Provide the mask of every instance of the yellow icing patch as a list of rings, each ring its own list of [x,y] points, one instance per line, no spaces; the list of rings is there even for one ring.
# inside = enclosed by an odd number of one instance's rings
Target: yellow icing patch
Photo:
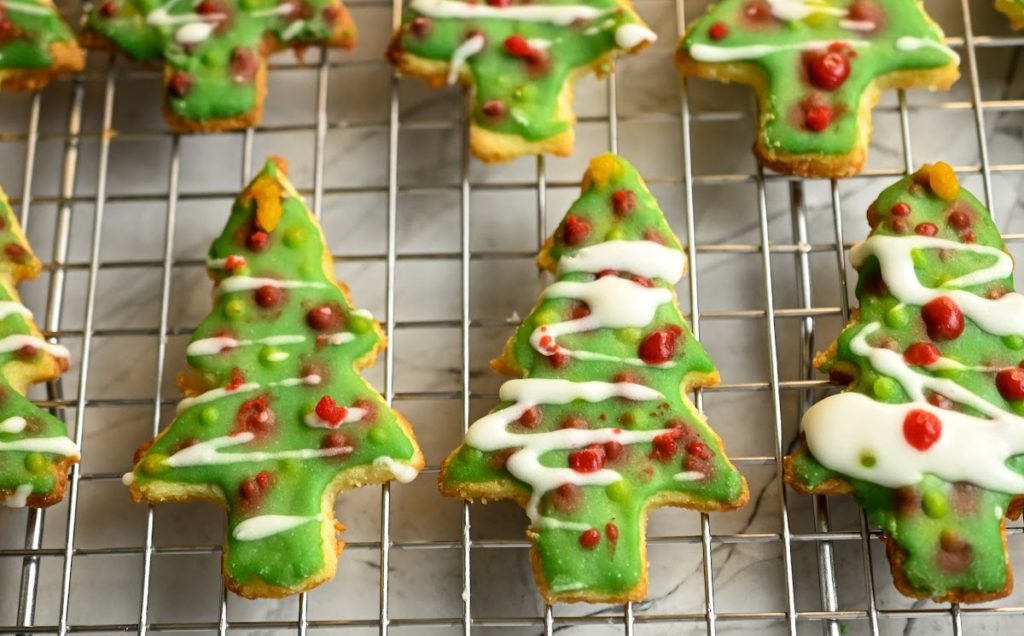
[[[246,197],[256,202],[256,226],[265,231],[270,232],[275,229],[280,219],[282,212],[281,200],[285,190],[276,179],[262,175],[252,183],[246,193]]]
[[[589,189],[590,184],[599,188],[604,188],[613,180],[621,176],[622,171],[622,167],[617,157],[611,154],[604,154],[591,160],[588,170],[584,178],[584,189]]]
[[[952,201],[956,199],[960,190],[960,185],[957,177],[951,166],[944,162],[938,162],[931,166],[928,175],[928,183],[933,192],[945,201]]]

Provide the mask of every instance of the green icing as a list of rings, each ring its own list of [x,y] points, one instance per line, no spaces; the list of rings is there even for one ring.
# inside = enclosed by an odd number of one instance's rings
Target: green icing
[[[944,67],[957,58],[943,43],[943,32],[926,16],[918,0],[828,0],[806,4],[803,19],[783,19],[774,16],[768,0],[723,0],[693,24],[678,49],[700,65],[712,67],[705,72],[710,75],[727,61],[714,59],[715,54],[757,68],[755,80],[761,93],[760,145],[771,152],[791,154],[846,155],[854,150],[869,123],[859,121],[859,105],[869,86],[881,76],[900,71],[922,71]],[[815,86],[809,78],[808,68],[811,52],[835,42],[854,43],[842,49],[849,64],[849,76],[834,90]],[[805,122],[808,108],[820,104],[828,105],[833,114],[830,124],[818,133]],[[848,19],[881,26],[871,31],[843,27]],[[728,32],[717,40],[716,25]],[[735,79],[731,72],[723,70],[724,76]],[[768,47],[766,51],[741,47]]]
[[[34,323],[22,305],[15,289],[18,281],[36,276],[42,267],[31,251],[5,195],[0,191],[0,307],[6,315],[0,320],[0,339],[19,336],[31,338],[25,343],[37,346],[0,353],[0,475],[0,500],[6,499],[6,505],[25,505],[24,498],[31,496],[34,504],[50,505],[63,495],[69,461],[77,461],[78,451],[68,437],[65,424],[18,393],[31,382],[57,378],[60,370],[52,356],[41,349],[45,346]]]
[[[265,55],[275,46],[336,45],[349,47],[355,43],[355,29],[339,0],[171,0],[162,3],[157,0],[101,0],[87,16],[87,28],[109,40],[133,58],[143,62],[163,59],[173,74],[169,80],[167,104],[171,113],[184,119],[201,122],[242,116],[260,106],[265,82],[257,71],[265,66]],[[203,29],[208,26],[215,27],[204,36]]]
[[[526,435],[550,433],[572,423],[592,429],[622,428],[627,431],[645,431],[677,427],[676,452],[665,458],[655,458],[654,444],[648,440],[624,446],[621,456],[606,459],[605,468],[618,472],[622,478],[603,485],[582,485],[572,493],[556,489],[542,494],[539,509],[543,524],[573,523],[571,528],[537,524],[530,530],[547,598],[598,601],[643,595],[645,577],[644,531],[646,506],[667,503],[703,509],[729,509],[743,504],[747,498],[746,481],[729,462],[717,437],[681,391],[681,387],[716,373],[713,363],[686,325],[673,294],[672,301],[661,304],[652,323],[633,334],[620,329],[602,328],[559,337],[558,345],[569,350],[595,352],[620,358],[637,359],[639,342],[653,332],[671,325],[681,333],[670,367],[572,357],[561,369],[530,345],[530,337],[536,326],[569,320],[578,301],[543,297],[508,343],[503,360],[525,378],[607,382],[628,381],[654,388],[665,397],[646,401],[613,398],[597,402],[577,400],[564,405],[542,404],[540,419],[531,429],[516,421],[507,430]],[[581,196],[572,206],[540,260],[549,269],[586,246],[602,244],[613,231],[622,241],[655,240],[682,251],[657,203],[632,165],[612,154],[593,159]],[[532,487],[512,474],[504,463],[514,448],[485,452],[466,443],[450,456],[441,475],[443,492],[492,498],[496,488],[524,503],[530,496]],[[543,452],[538,460],[545,467],[564,469],[571,465],[569,448]],[[612,211],[615,192],[628,192],[635,196],[635,208],[625,217]],[[584,241],[566,244],[566,225],[584,222],[591,230]],[[596,530],[601,538],[593,549],[584,548],[581,527]],[[594,281],[594,274],[566,273],[558,276],[560,282]],[[674,476],[684,472],[699,472],[704,477],[682,482]],[[673,284],[659,278],[650,283],[658,288],[673,289]],[[515,405],[507,401],[499,404],[492,414]],[[618,540],[609,535],[608,524],[614,524]]]
[[[615,32],[623,25],[644,25],[633,10],[614,0],[545,0],[508,4],[507,9],[575,7],[593,11],[596,16],[567,24],[550,21],[531,21],[502,17],[484,17],[442,16],[438,7],[445,3],[423,0],[410,4],[403,18],[403,26],[394,43],[401,52],[431,61],[450,63],[458,48],[473,34],[482,33],[487,39],[483,49],[469,57],[465,64],[474,85],[473,121],[478,126],[489,131],[516,136],[531,142],[548,139],[570,129],[573,119],[567,108],[560,108],[559,100],[571,95],[571,80],[583,70],[594,65],[618,49]],[[511,53],[505,42],[515,35],[531,43],[534,59]],[[499,113],[490,115],[484,110],[487,104],[498,105]],[[475,4],[453,0],[450,5],[469,8]],[[503,2],[490,2],[495,12],[501,13]]]
[[[40,69],[50,67],[54,62],[49,47],[56,43],[75,43],[75,37],[51,4],[40,0],[7,0],[0,5],[0,69]]]
[[[804,444],[788,461],[790,482],[802,490],[832,492],[837,477],[846,482],[870,519],[906,554],[898,569],[915,596],[952,600],[968,593],[974,601],[1004,596],[1010,576],[1003,534],[1003,518],[1015,493],[994,492],[968,483],[949,483],[931,474],[912,486],[892,489],[836,472],[822,465]],[[821,368],[845,379],[854,377],[848,389],[892,404],[911,401],[907,392],[896,380],[881,375],[866,358],[850,349],[853,338],[870,324],[878,327],[869,337],[869,344],[904,351],[913,343],[930,342],[945,356],[969,368],[946,372],[914,365],[913,370],[922,375],[946,378],[1001,409],[1015,411],[1017,403],[1004,400],[994,381],[995,373],[970,367],[1003,368],[1016,366],[1022,357],[1013,338],[989,334],[966,316],[963,334],[952,340],[930,341],[919,305],[902,304],[883,283],[878,259],[872,255],[860,266],[856,294],[860,303],[859,318],[844,329],[839,337],[835,354]],[[954,198],[942,199],[930,189],[927,168],[884,190],[867,213],[874,235],[912,235],[921,222],[935,225],[938,238],[1005,249],[992,217],[976,198],[961,188]],[[924,249],[912,254],[916,275],[923,286],[934,288],[960,276],[992,266],[993,256],[960,250]],[[1011,275],[1003,279],[961,288],[978,295],[994,298],[1014,288]],[[929,394],[935,404],[981,417],[977,409]],[[895,306],[903,309],[910,320],[895,327],[886,319]],[[883,399],[874,391],[881,379],[889,382],[894,391]],[[1016,456],[1006,463],[1011,469],[1024,474],[1024,457]],[[902,203],[909,206],[909,216],[892,215],[893,206]]]
[[[357,371],[373,361],[384,337],[369,314],[354,309],[325,267],[331,267],[320,227],[281,170],[270,161],[234,204],[227,226],[209,250],[209,272],[218,281],[213,311],[197,328],[190,343],[221,336],[233,337],[239,345],[205,355],[193,348],[187,359],[193,374],[208,393],[183,406],[173,422],[142,455],[132,474],[132,492],[150,500],[160,500],[163,493],[189,486],[212,488],[224,498],[229,516],[224,568],[232,588],[245,595],[279,595],[310,587],[331,563],[326,563],[323,525],[332,523],[332,496],[343,482],[379,482],[381,478],[363,474],[377,459],[392,467],[396,477],[422,466],[422,457],[411,434],[404,429],[398,416]],[[219,449],[219,455],[270,453],[224,464],[174,465],[200,444],[248,432],[256,438]],[[245,540],[234,536],[240,523],[269,515],[283,515],[309,521],[264,538]],[[333,429],[310,426],[308,418],[325,395],[348,409],[363,409],[363,413]],[[257,303],[263,291],[225,287],[245,283],[247,277],[292,281],[275,304]],[[267,233],[266,248],[255,252],[252,241],[264,225],[255,213],[273,209],[279,200],[282,207],[279,221]],[[249,416],[267,406],[271,424]],[[330,308],[326,322],[315,322],[310,314]],[[341,446],[352,450],[333,456],[322,452]],[[244,257],[244,266],[223,260]],[[243,308],[237,314],[226,310],[235,304]]]

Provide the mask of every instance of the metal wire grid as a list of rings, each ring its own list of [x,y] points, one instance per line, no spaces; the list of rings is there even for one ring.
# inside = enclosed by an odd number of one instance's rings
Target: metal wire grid
[[[879,617],[946,616],[951,634],[964,634],[964,614],[1022,615],[1024,606],[964,607],[957,605],[883,609],[877,604],[870,550],[877,537],[861,514],[858,531],[833,531],[824,498],[814,500],[816,532],[796,533],[791,530],[785,488],[777,488],[781,526],[774,532],[715,533],[709,515],[701,514],[698,534],[651,537],[650,544],[699,544],[702,553],[703,609],[697,612],[647,614],[628,603],[613,613],[560,616],[550,607],[532,618],[475,615],[471,583],[474,550],[527,547],[525,541],[473,539],[469,505],[462,508],[460,539],[453,541],[394,541],[391,535],[391,489],[380,488],[380,540],[350,543],[348,548],[379,552],[379,609],[376,619],[309,619],[306,595],[301,595],[294,620],[229,621],[227,595],[222,591],[217,622],[155,622],[150,615],[153,556],[160,554],[218,554],[219,545],[156,547],[152,508],[146,517],[144,545],[138,548],[76,548],[79,494],[82,482],[118,480],[118,473],[84,473],[76,466],[70,475],[64,548],[41,547],[47,511],[28,512],[23,549],[0,549],[0,557],[23,560],[16,624],[0,625],[1,633],[121,632],[294,630],[303,635],[308,629],[365,628],[384,633],[405,628],[469,633],[475,628],[525,628],[550,634],[563,627],[613,626],[628,635],[645,628],[683,626],[715,634],[721,625],[751,631],[766,623],[789,633],[820,629],[831,635],[840,634],[843,621],[873,634],[885,633]],[[175,267],[201,267],[202,262],[174,259],[174,227],[178,202],[191,198],[230,198],[234,192],[179,193],[180,137],[160,130],[131,133],[142,137],[170,136],[171,154],[166,192],[107,196],[107,181],[117,80],[138,72],[108,62],[100,76],[103,83],[102,125],[98,134],[96,195],[82,195],[76,189],[82,142],[92,137],[81,127],[85,81],[97,79],[93,71],[71,80],[66,130],[57,134],[39,130],[43,94],[33,95],[25,131],[0,135],[0,140],[25,142],[23,197],[12,199],[25,225],[31,222],[31,207],[54,203],[57,209],[43,330],[52,338],[81,338],[79,390],[69,395],[58,380],[49,386],[45,404],[62,417],[73,411],[69,424],[77,442],[82,443],[87,409],[114,405],[151,406],[153,434],[162,426],[161,408],[173,401],[162,398],[168,338],[189,331],[170,325],[171,275]],[[838,183],[831,183],[834,242],[809,244],[802,182],[757,172],[746,174],[693,175],[691,123],[743,118],[740,112],[692,113],[684,80],[680,114],[651,113],[619,118],[616,76],[607,78],[608,116],[582,120],[608,124],[608,149],[617,151],[619,121],[667,121],[680,117],[683,173],[651,183],[677,185],[684,191],[686,235],[692,265],[688,285],[693,332],[699,337],[703,321],[764,319],[769,371],[767,382],[725,383],[713,391],[769,393],[775,444],[772,455],[737,457],[740,467],[769,466],[780,481],[784,449],[782,392],[797,392],[804,408],[827,382],[813,377],[809,361],[815,349],[815,323],[819,317],[849,317],[846,249]],[[499,185],[471,182],[468,145],[463,137],[459,183],[439,185],[437,190],[459,191],[460,252],[397,253],[399,134],[413,126],[400,123],[398,80],[392,75],[387,122],[386,188],[325,188],[325,148],[328,130],[350,125],[327,118],[328,70],[334,64],[322,50],[317,64],[316,117],[306,125],[265,126],[242,133],[242,184],[251,173],[254,136],[266,132],[313,131],[315,135],[312,199],[315,212],[321,215],[325,193],[383,191],[386,195],[386,251],[354,259],[385,264],[385,330],[392,344],[397,330],[416,328],[458,328],[461,342],[460,391],[396,392],[394,386],[394,345],[384,355],[383,393],[390,402],[423,399],[456,401],[460,406],[463,428],[470,424],[470,397],[490,399],[494,396],[470,393],[470,330],[505,324],[471,317],[471,262],[487,259],[533,258],[533,252],[470,251],[471,193],[482,188],[519,189],[536,192],[538,249],[548,228],[548,189],[574,187],[575,183],[548,180],[544,157],[536,159],[536,179]],[[162,201],[166,203],[165,238],[162,257],[129,266],[155,269],[161,273],[161,302],[158,329],[96,330],[97,282],[100,271],[130,264],[101,259],[104,210],[110,201]],[[869,170],[864,177],[895,176],[914,168],[908,113],[916,107],[971,111],[976,129],[980,163],[955,167],[959,173],[981,174],[985,202],[993,208],[992,174],[1024,172],[1024,164],[991,164],[984,125],[986,112],[1024,110],[1022,100],[983,101],[978,74],[978,48],[1022,46],[1024,39],[975,36],[968,0],[960,0],[965,35],[949,41],[964,54],[964,81],[970,83],[970,101],[911,107],[901,92],[896,106],[902,130],[903,170]],[[75,558],[102,554],[142,554],[143,575],[137,623],[73,624],[68,618]],[[443,618],[392,618],[390,584],[392,550],[453,550],[461,552],[462,614]],[[713,547],[757,543],[781,545],[785,606],[779,611],[717,611]],[[157,336],[158,344],[153,398],[104,400],[86,396],[94,337]],[[396,264],[401,260],[458,260],[461,299],[459,320],[397,321],[395,315]],[[749,243],[701,243],[695,231],[694,185],[754,183],[760,241]],[[764,310],[700,311],[699,259],[712,255],[760,254]],[[862,546],[866,601],[864,609],[839,609],[833,554],[837,542],[858,542]],[[817,549],[821,610],[798,610],[794,588],[793,547],[810,543]],[[32,196],[39,140],[49,138],[64,140],[60,185],[57,197]],[[842,290],[839,307],[818,307],[812,301],[810,257],[832,252]],[[804,377],[794,381],[780,378],[776,320],[799,320]],[[790,243],[770,242],[766,183],[788,182],[794,238]],[[772,255],[794,257],[800,307],[784,309],[775,308]],[[88,261],[70,260],[71,220],[76,204],[95,205]],[[83,271],[87,277],[82,330],[61,328],[69,273]],[[40,589],[39,572],[42,559],[59,559],[62,564],[60,591]],[[35,624],[39,595],[60,594],[56,623]],[[683,0],[675,0],[677,31],[682,34],[687,18]],[[398,25],[402,0],[392,0],[392,26]],[[437,473],[436,465],[425,471],[427,480]],[[703,395],[698,391],[694,401],[703,409]],[[279,73],[296,65],[274,65]],[[1024,235],[1008,235],[1007,241],[1020,241]]]

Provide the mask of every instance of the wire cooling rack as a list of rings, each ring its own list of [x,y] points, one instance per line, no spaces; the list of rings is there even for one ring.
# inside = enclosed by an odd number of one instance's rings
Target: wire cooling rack
[[[479,634],[898,633],[1018,633],[1024,607],[1021,594],[979,607],[912,602],[893,591],[878,534],[849,500],[802,497],[781,488],[780,460],[796,440],[800,412],[831,387],[809,367],[814,350],[827,345],[849,316],[852,278],[844,250],[867,233],[863,212],[881,187],[925,161],[946,159],[991,208],[1013,251],[1024,236],[1014,231],[1024,164],[1024,79],[1018,69],[1020,45],[986,1],[936,0],[927,4],[963,57],[961,82],[948,94],[893,93],[878,107],[871,161],[863,175],[839,182],[805,181],[764,174],[750,159],[754,106],[747,90],[677,79],[668,57],[687,20],[703,11],[705,1],[639,0],[638,7],[662,38],[649,52],[622,62],[617,76],[582,82],[578,91],[579,139],[574,159],[524,159],[508,166],[484,167],[467,156],[464,97],[395,78],[381,55],[389,31],[399,20],[401,1],[351,0],[365,42],[356,53],[309,51],[306,66],[275,57],[266,120],[256,130],[204,137],[171,135],[159,118],[159,74],[92,52],[86,73],[57,81],[41,94],[0,96],[0,177],[48,270],[23,290],[47,335],[72,347],[73,370],[34,396],[66,420],[85,453],[62,504],[46,511],[0,511],[0,633],[169,632]],[[545,282],[533,272],[532,258],[573,197],[588,157],[603,150],[619,151],[639,165],[691,253],[691,274],[678,291],[693,327],[721,368],[724,384],[695,396],[751,483],[752,502],[745,510],[711,516],[676,510],[657,510],[650,523],[651,598],[623,606],[543,606],[531,582],[522,513],[509,502],[474,507],[440,497],[433,486],[438,464],[473,419],[494,404],[499,381],[485,366]],[[378,314],[392,344],[369,377],[414,423],[430,465],[414,484],[358,490],[338,503],[339,517],[350,526],[337,579],[310,593],[282,601],[243,601],[224,592],[219,573],[222,514],[206,504],[144,507],[131,504],[119,482],[135,447],[166,424],[178,395],[173,384],[190,330],[210,308],[203,256],[240,186],[270,151],[288,157],[296,183],[322,218],[342,279],[352,284],[357,302]],[[1024,564],[1020,524],[1011,524],[1008,543],[1019,570]]]

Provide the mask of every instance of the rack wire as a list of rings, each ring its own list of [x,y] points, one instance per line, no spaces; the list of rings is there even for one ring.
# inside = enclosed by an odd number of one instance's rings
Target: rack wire
[[[158,72],[132,67],[105,53],[91,53],[88,71],[0,110],[0,174],[47,267],[43,281],[26,289],[46,334],[77,351],[75,368],[38,400],[66,420],[87,459],[72,470],[65,503],[46,511],[0,512],[0,633],[297,632],[324,630],[352,633],[655,634],[702,633],[938,633],[1010,633],[1024,611],[1020,595],[977,607],[913,602],[893,593],[876,531],[849,501],[794,496],[781,486],[781,459],[794,444],[800,412],[831,387],[810,368],[815,348],[831,340],[850,315],[850,276],[845,249],[867,229],[857,217],[881,186],[932,157],[914,155],[914,117],[969,115],[973,149],[954,161],[957,172],[976,185],[1015,250],[1024,234],[1011,232],[1013,207],[996,198],[998,179],[1024,174],[1024,163],[992,160],[990,141],[998,137],[987,116],[1019,127],[1024,98],[1012,98],[1022,37],[976,34],[972,17],[1000,25],[985,2],[934,0],[952,45],[963,54],[960,91],[930,99],[899,93],[876,110],[876,119],[895,119],[889,158],[842,182],[805,181],[764,173],[748,159],[704,164],[708,127],[728,127],[749,138],[754,104],[680,80],[678,97],[620,113],[620,98],[636,88],[615,73],[582,92],[603,97],[603,112],[584,107],[577,158],[522,160],[511,169],[483,170],[468,157],[464,98],[409,88],[374,54],[358,58],[323,50],[306,66],[275,57],[272,74],[313,92],[312,103],[296,107],[278,86],[269,95],[289,112],[312,112],[298,121],[272,118],[254,130],[215,136],[217,144],[242,148],[237,181],[190,187],[189,137],[169,133],[157,119],[138,116],[119,126],[114,107],[133,112],[136,82],[158,83]],[[521,276],[572,196],[588,148],[616,151],[640,129],[670,130],[671,144],[654,151],[649,180],[688,247],[692,270],[680,291],[695,333],[711,351],[736,356],[727,333],[754,347],[744,354],[762,371],[723,367],[724,384],[694,395],[733,448],[755,491],[749,510],[722,515],[659,511],[651,527],[652,600],[623,606],[544,607],[529,582],[522,516],[511,505],[480,508],[442,499],[432,488],[439,461],[473,419],[496,401],[495,382],[484,366],[517,319],[480,306],[491,290],[480,277],[501,268],[517,309],[526,311],[537,289]],[[342,558],[337,581],[290,601],[253,603],[232,598],[218,583],[219,540],[189,526],[217,526],[217,512],[190,506],[146,508],[122,536],[97,500],[116,495],[133,446],[166,425],[183,342],[208,305],[191,287],[202,275],[202,254],[220,216],[189,245],[182,225],[198,223],[194,209],[223,209],[252,172],[258,149],[290,144],[304,149],[295,179],[332,236],[367,228],[381,246],[336,253],[344,278],[364,280],[355,300],[378,310],[390,343],[375,380],[388,400],[407,412],[427,450],[429,467],[412,487],[368,489],[339,503],[340,517],[359,529]],[[137,144],[164,144],[168,159],[145,158],[167,172],[163,185],[110,186],[117,158]],[[144,321],[105,324],[115,308],[107,275],[146,278],[155,312]],[[701,2],[638,0],[639,11],[663,16],[661,44],[646,55],[660,66]],[[332,98],[330,79],[348,73],[382,85],[376,119],[349,118],[334,107],[369,85],[350,81]],[[403,153],[403,137],[437,136],[452,172],[404,171],[416,154]],[[366,151],[372,177],[337,182],[331,135]],[[378,39],[400,22],[401,0],[349,1],[361,25],[377,23]],[[427,218],[456,234],[441,247],[412,240],[417,210],[425,200],[456,214]],[[517,217],[529,238],[511,247],[494,238],[507,228],[488,209],[500,196],[502,211],[532,200],[533,218]],[[125,209],[149,210],[133,218],[141,248],[128,257],[112,238]],[[414,291],[421,270],[440,267],[451,297],[432,299]],[[992,52],[1006,62],[1005,90],[993,92],[979,57]],[[718,287],[724,279],[743,291],[746,306],[735,306]],[[738,196],[744,213],[717,220],[727,196]],[[126,367],[122,347],[148,342],[146,353]],[[363,201],[366,218],[337,211],[335,202]],[[1012,555],[1024,554],[1019,524],[1007,528]],[[423,342],[437,340],[446,351],[422,364]],[[439,507],[438,537],[416,529]],[[120,418],[149,422],[143,431],[109,424]],[[403,387],[403,377],[450,379]],[[405,296],[428,301],[426,311],[411,310]],[[758,420],[729,422],[729,415],[741,412]],[[727,221],[740,227],[732,234],[717,231]],[[205,566],[182,565],[197,557]]]

